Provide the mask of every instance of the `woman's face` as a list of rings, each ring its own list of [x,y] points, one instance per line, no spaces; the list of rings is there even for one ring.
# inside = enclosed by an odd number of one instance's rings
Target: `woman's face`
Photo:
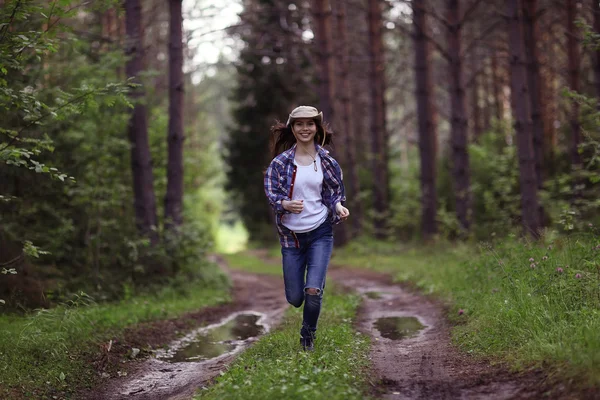
[[[292,130],[296,139],[298,142],[308,144],[314,142],[314,138],[317,132],[317,126],[314,120],[310,118],[299,118],[301,119],[294,120],[292,124]]]

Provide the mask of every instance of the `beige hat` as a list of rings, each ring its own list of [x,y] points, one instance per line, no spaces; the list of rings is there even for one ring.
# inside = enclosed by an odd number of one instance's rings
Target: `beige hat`
[[[317,120],[319,124],[322,124],[323,118],[323,113],[318,111],[315,107],[309,106],[299,106],[294,109],[290,114],[287,121],[286,126],[290,126],[292,120],[302,118],[313,118]]]

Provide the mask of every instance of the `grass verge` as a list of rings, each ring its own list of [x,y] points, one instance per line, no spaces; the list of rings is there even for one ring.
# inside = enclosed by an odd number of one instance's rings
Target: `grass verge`
[[[354,331],[351,325],[361,298],[357,295],[340,293],[334,288],[324,296],[323,310],[319,322],[318,336],[315,345],[315,351],[310,353],[300,350],[299,333],[302,317],[301,309],[289,309],[281,326],[275,331],[262,338],[234,362],[223,375],[218,378],[213,386],[199,392],[195,399],[259,399],[263,400],[296,399],[330,399],[365,399],[366,375],[369,341],[367,337]]]
[[[94,367],[89,363],[90,357],[98,352],[98,344],[121,334],[125,328],[143,322],[172,318],[184,313],[228,301],[229,297],[226,287],[207,288],[205,284],[190,284],[182,288],[165,287],[155,295],[135,297],[117,304],[96,305],[85,295],[79,296],[67,304],[48,310],[41,310],[26,316],[0,316],[0,398],[67,398],[80,389],[89,386],[95,379]]]
[[[248,251],[222,255],[231,269],[238,270],[242,270],[248,272],[275,275],[282,275],[281,256],[279,252],[279,259],[262,250],[250,250]]]
[[[477,247],[465,245],[439,245],[422,248],[402,249],[396,244],[386,244],[379,242],[357,242],[335,252],[333,263],[390,272],[399,281],[409,282],[426,293],[433,293],[450,303],[450,317],[457,325],[453,331],[454,339],[468,352],[487,356],[500,357],[518,368],[543,366],[562,380],[572,380],[584,386],[600,387],[600,259],[600,245],[596,235],[574,235],[536,243],[532,243],[511,238],[493,243],[482,243]]]

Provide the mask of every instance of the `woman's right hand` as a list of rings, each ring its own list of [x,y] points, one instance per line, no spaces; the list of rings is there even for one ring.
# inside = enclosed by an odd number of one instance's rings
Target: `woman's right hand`
[[[282,203],[282,207],[286,210],[292,213],[298,214],[302,212],[303,210],[303,200],[293,200],[289,201],[287,200],[283,200]]]

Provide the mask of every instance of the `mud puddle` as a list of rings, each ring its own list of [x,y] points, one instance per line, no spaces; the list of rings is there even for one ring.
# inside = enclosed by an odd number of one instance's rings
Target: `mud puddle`
[[[269,328],[265,323],[266,316],[261,313],[246,312],[234,314],[219,323],[196,330],[175,343],[167,350],[157,352],[156,358],[170,363],[189,362],[199,362],[218,357],[222,355],[234,352],[255,340],[260,336],[268,332]]]
[[[382,337],[393,340],[400,340],[412,337],[417,336],[420,332],[427,327],[421,323],[417,317],[384,317],[376,320],[374,324],[375,329],[377,329]]]
[[[110,377],[99,387],[92,392],[83,394],[80,398],[91,400],[113,400],[128,399],[161,400],[190,399],[198,389],[208,385],[213,378],[223,371],[240,353],[279,323],[287,307],[281,279],[277,277],[252,274],[229,270],[223,265],[231,277],[234,285],[232,292],[235,296],[233,303],[210,311],[212,316],[219,315],[218,319],[212,318],[212,324],[191,331],[181,338],[168,343],[163,350],[157,350],[151,358],[145,360],[128,362],[121,367],[127,369],[128,373]]]
[[[423,296],[404,290],[401,286],[391,283],[387,276],[370,271],[350,270],[342,268],[331,268],[329,274],[333,280],[361,294],[363,301],[355,326],[362,332],[372,337],[371,363],[377,380],[372,382],[375,386],[374,393],[377,397],[388,399],[520,399],[538,398],[539,393],[531,391],[533,386],[531,382],[515,379],[515,376],[481,361],[477,361],[461,352],[451,345],[450,331],[441,306]]]

